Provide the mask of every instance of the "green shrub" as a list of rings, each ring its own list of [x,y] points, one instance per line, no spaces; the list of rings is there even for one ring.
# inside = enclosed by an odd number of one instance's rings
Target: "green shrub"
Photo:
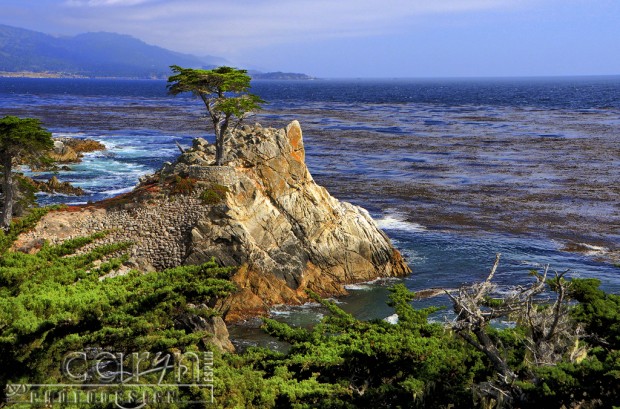
[[[41,218],[51,211],[61,209],[63,205],[56,205],[42,208],[31,208],[26,216],[13,220],[8,231],[6,232],[0,229],[0,254],[2,254],[9,249],[20,234],[33,228]]]
[[[222,202],[225,197],[226,193],[229,193],[229,188],[225,186],[217,184],[212,184],[207,188],[200,194],[200,198],[204,204],[209,205],[214,205]]]
[[[177,326],[177,319],[185,314],[207,317],[220,313],[211,307],[220,299],[235,291],[237,287],[228,279],[233,269],[219,266],[213,260],[202,265],[181,267],[150,273],[132,271],[128,274],[104,279],[100,277],[119,267],[126,256],[110,259],[95,268],[94,262],[127,249],[131,243],[116,243],[99,246],[83,254],[74,254],[77,250],[103,237],[106,233],[99,233],[88,237],[69,240],[60,245],[52,246],[45,244],[37,254],[27,254],[3,250],[0,259],[0,366],[0,401],[7,383],[18,383],[23,380],[36,383],[59,379],[62,357],[69,351],[83,351],[94,348],[119,352],[208,350],[210,346],[203,341],[211,335],[205,332],[189,332]],[[196,309],[193,305],[204,306]]]

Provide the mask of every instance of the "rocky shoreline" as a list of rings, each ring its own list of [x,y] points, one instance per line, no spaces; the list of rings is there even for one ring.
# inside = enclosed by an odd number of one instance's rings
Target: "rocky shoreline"
[[[326,296],[347,294],[344,285],[387,276],[403,276],[411,271],[402,257],[364,209],[339,201],[315,183],[306,166],[302,132],[298,122],[294,121],[284,129],[262,128],[259,124],[238,129],[230,139],[227,166],[215,167],[213,149],[205,140],[199,139],[173,163],[167,163],[158,173],[144,178],[134,191],[102,202],[55,211],[44,217],[32,231],[21,236],[14,247],[27,251],[44,239],[54,243],[104,230],[111,231],[100,243],[132,240],[130,266],[145,271],[206,262],[213,257],[221,264],[240,267],[232,279],[239,288],[238,292],[221,303],[218,308],[229,322],[267,313],[270,306],[277,304],[300,304],[307,300],[306,289]]]
[[[80,139],[65,137],[53,138],[54,142],[54,148],[46,154],[53,162],[51,169],[53,171],[59,169],[67,171],[71,169],[69,165],[81,162],[84,153],[106,150],[106,147],[100,142],[90,139]],[[20,176],[37,191],[53,194],[57,193],[77,196],[81,196],[85,193],[82,188],[74,186],[70,183],[61,181],[54,175],[46,181],[24,176]],[[33,171],[47,171],[48,167],[41,169],[34,168]]]

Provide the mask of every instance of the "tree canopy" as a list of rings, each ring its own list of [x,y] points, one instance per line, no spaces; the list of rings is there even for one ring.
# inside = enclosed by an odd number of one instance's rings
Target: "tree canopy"
[[[224,161],[224,151],[227,138],[227,132],[239,125],[248,114],[259,109],[263,100],[256,95],[249,93],[251,78],[245,70],[224,66],[209,70],[186,68],[174,65],[170,67],[175,74],[168,78],[168,89],[170,94],[176,95],[189,92],[202,100],[210,117],[216,138],[216,165],[221,166]]]
[[[2,166],[3,176],[2,189],[4,197],[4,201],[2,212],[1,224],[3,229],[8,229],[12,218],[14,195],[14,183],[12,175],[13,167],[15,162],[30,164],[40,163],[45,156],[45,152],[49,150],[53,147],[53,141],[51,137],[51,133],[42,127],[39,120],[32,118],[21,118],[13,116],[6,116],[0,120],[0,166]]]

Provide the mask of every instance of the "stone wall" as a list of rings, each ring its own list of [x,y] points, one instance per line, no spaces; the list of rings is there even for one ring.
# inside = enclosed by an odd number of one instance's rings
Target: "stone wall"
[[[204,180],[226,186],[233,186],[240,181],[234,168],[229,166],[208,166],[192,165],[188,167],[189,177],[195,179]]]
[[[152,200],[135,207],[125,204],[123,209],[112,207],[105,209],[95,207],[83,209],[79,212],[54,212],[44,217],[34,230],[22,236],[17,244],[31,242],[37,239],[45,239],[53,243],[59,243],[67,239],[89,235],[106,229],[111,233],[96,244],[129,241],[134,243],[130,251],[132,258],[139,260],[142,265],[162,269],[181,265],[186,257],[192,229],[211,207],[203,204],[196,194],[191,195],[176,195],[166,199]]]

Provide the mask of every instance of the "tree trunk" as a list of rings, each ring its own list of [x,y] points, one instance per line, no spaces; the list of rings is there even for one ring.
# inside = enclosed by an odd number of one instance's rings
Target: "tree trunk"
[[[224,145],[223,140],[220,139],[222,138],[218,138],[218,140],[216,143],[216,166],[222,166],[224,153]]]
[[[10,156],[3,158],[2,164],[3,166],[3,180],[2,185],[4,198],[4,202],[2,210],[2,219],[1,226],[5,231],[9,228],[12,218],[14,193],[13,190],[12,165],[12,158]]]
[[[226,140],[226,134],[228,126],[228,122],[226,119],[216,130],[216,166],[222,166],[224,161],[225,144]]]

